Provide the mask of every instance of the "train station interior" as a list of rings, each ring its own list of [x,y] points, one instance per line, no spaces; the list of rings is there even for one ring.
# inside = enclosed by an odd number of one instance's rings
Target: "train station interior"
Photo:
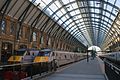
[[[120,0],[0,0],[0,80],[120,80]]]

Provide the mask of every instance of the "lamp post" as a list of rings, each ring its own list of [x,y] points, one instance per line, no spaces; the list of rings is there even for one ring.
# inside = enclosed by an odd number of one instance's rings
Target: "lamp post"
[[[88,44],[87,47],[87,51],[86,49],[87,53],[87,62],[89,62],[89,58],[88,51]]]

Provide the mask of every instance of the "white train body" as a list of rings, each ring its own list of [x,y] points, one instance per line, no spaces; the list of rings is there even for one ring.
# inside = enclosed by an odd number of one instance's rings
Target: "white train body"
[[[41,51],[40,54],[37,56],[36,57],[34,61],[35,62],[39,63],[42,62],[46,62],[54,65],[54,62],[58,67],[62,65],[63,65],[77,61],[78,61],[85,58],[85,55],[81,53],[70,52],[62,51],[53,51],[43,50],[41,54]]]
[[[114,60],[120,61],[120,52],[110,52],[112,53],[108,53],[101,55],[101,56]]]
[[[54,51],[55,55],[55,59],[57,63],[57,66],[59,66],[70,63],[77,61],[81,59],[83,59],[83,58],[82,54],[78,53],[70,52],[58,51]]]

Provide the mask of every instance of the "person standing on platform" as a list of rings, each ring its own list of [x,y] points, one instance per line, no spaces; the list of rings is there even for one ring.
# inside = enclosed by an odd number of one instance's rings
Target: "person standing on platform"
[[[96,51],[92,50],[91,54],[92,60],[93,58],[93,61],[96,56]]]

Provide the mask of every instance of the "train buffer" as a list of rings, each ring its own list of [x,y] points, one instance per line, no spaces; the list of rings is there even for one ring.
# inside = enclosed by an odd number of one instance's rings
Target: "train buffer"
[[[55,73],[42,79],[38,79],[41,80],[107,80],[105,76],[104,69],[103,65],[104,67],[104,65],[102,61],[98,58],[93,59],[95,60],[91,60],[88,62],[85,60],[83,60],[79,62],[73,64],[61,70],[56,71]]]

